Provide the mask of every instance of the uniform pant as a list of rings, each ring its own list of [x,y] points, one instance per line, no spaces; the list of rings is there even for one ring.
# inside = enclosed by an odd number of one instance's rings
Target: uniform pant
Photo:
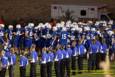
[[[1,71],[0,77],[5,77],[6,72],[6,68],[2,68]]]
[[[114,61],[115,59],[115,51],[110,51],[109,53],[110,61]]]
[[[60,62],[60,73],[61,77],[65,77],[65,59],[62,59]]]
[[[82,73],[83,67],[83,63],[84,55],[79,55],[78,58],[78,73]]]
[[[95,61],[96,65],[96,70],[99,70],[100,68],[99,64],[101,60],[101,53],[96,53],[96,63]]]
[[[30,77],[36,77],[36,63],[31,63],[30,66]]]
[[[37,46],[36,49],[37,53],[38,51],[38,56],[41,56],[42,52],[41,53],[42,49],[43,48],[41,48],[36,45]]]
[[[61,77],[60,74],[60,61],[55,61],[54,65],[55,69],[56,77]]]
[[[114,62],[115,60],[115,50],[113,54],[114,54]]]
[[[76,56],[72,56],[72,62],[71,66],[72,70],[72,75],[76,75]]]
[[[102,53],[100,54],[101,56],[100,60],[101,58],[101,61],[105,61],[106,57],[106,53]]]
[[[14,67],[15,66],[11,65],[9,67],[9,77],[14,77]]]
[[[70,65],[71,61],[71,58],[67,58],[66,60],[65,58],[65,69],[66,67],[67,76],[65,77],[70,77],[70,67],[71,63]]]
[[[41,76],[42,77],[47,77],[47,64],[41,64],[40,70]]]
[[[109,51],[109,55],[110,61],[113,61],[113,53],[114,53],[112,49],[110,47]]]
[[[52,65],[53,63],[52,62],[48,62],[47,65],[47,77],[52,77]]]
[[[94,53],[89,55],[88,66],[88,70],[91,71],[89,70],[94,70],[96,66],[96,54]]]
[[[20,77],[26,77],[26,67],[20,67]]]
[[[1,77],[1,69],[0,71],[0,77]]]

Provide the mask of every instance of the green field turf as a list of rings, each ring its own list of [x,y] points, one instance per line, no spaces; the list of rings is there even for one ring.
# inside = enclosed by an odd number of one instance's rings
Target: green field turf
[[[84,65],[84,72],[81,74],[76,74],[76,76],[70,76],[73,77],[104,77],[103,73],[104,72],[100,70],[96,71],[92,71],[91,73],[87,72],[87,62],[85,60]],[[115,62],[112,62],[111,65],[111,71],[110,69],[111,73],[109,74],[112,74],[113,77],[115,77]],[[17,65],[15,67],[15,72],[14,70],[15,74],[15,77],[19,77],[19,63],[17,63]],[[37,77],[40,77],[40,67],[38,63],[37,66]],[[29,77],[29,73],[30,65],[27,66],[26,76]],[[53,76],[51,77],[55,77],[55,72],[53,68]],[[8,70],[7,73],[6,77],[10,77],[8,75]],[[77,70],[76,69],[76,71],[77,71]]]

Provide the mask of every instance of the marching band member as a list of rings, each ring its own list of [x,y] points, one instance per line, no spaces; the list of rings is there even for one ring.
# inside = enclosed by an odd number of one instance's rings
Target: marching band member
[[[35,45],[32,45],[32,46],[30,50],[30,55],[31,59],[30,62],[30,77],[36,77],[36,66],[38,59],[38,55],[36,51],[35,50]]]
[[[92,42],[90,46],[89,54],[88,67],[89,72],[90,70],[94,70],[96,65],[96,54],[99,50],[99,46],[96,44],[96,40],[95,37],[92,37]]]
[[[102,39],[101,41],[100,54],[101,58],[100,56],[101,61],[105,61],[106,57],[106,54],[108,50],[107,44],[105,43],[105,39]]]
[[[47,77],[52,77],[52,69],[54,58],[54,54],[52,48],[51,49],[50,47],[48,51],[47,49],[48,52],[47,56],[48,54],[47,63]]]
[[[72,71],[72,75],[76,75],[76,63],[77,59],[76,58],[78,54],[77,51],[78,50],[76,46],[76,41],[75,39],[72,43],[72,51],[71,64],[72,62],[71,67]]]
[[[99,65],[100,61],[100,57],[101,53],[100,54],[101,44],[98,36],[96,36],[96,43],[98,47],[98,49],[96,55],[96,70],[99,70],[100,69]]]
[[[61,52],[60,47],[61,49],[61,46],[58,42],[57,47],[57,48],[54,54],[55,55],[54,58],[54,65],[56,77],[61,77],[60,72],[60,67],[61,63],[60,65],[61,55],[62,55]]]
[[[41,77],[47,77],[47,60],[48,56],[46,51],[47,51],[46,47],[44,47],[42,51],[41,57],[41,61],[40,70]]]
[[[69,42],[66,49],[65,60],[65,70],[66,68],[67,77],[71,77],[71,71],[70,66],[71,68],[71,62],[72,50]]]
[[[9,77],[14,77],[14,68],[16,64],[16,57],[15,53],[14,48],[10,48],[10,52],[9,63]]]
[[[61,77],[65,77],[65,64],[66,52],[64,47],[61,47],[60,51],[61,49],[60,58],[60,73]]]
[[[28,64],[28,60],[26,56],[26,53],[23,51],[22,50],[20,57],[20,77],[26,77],[26,68]]]
[[[83,67],[83,61],[86,53],[86,49],[82,43],[82,40],[79,40],[77,47],[78,48],[77,53],[78,51],[78,73],[82,73]]]
[[[111,55],[110,56],[110,60],[115,60],[115,39],[112,43],[112,45],[110,49]]]
[[[0,52],[0,57],[1,65],[1,69],[0,73],[1,71],[0,75],[1,77],[5,77],[6,75],[6,70],[8,69],[9,63],[8,59],[5,55],[3,50],[2,49],[1,47]]]

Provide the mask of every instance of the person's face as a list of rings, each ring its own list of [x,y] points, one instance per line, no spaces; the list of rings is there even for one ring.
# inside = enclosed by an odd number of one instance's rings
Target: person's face
[[[10,49],[11,53],[14,53],[14,48],[12,48]]]
[[[2,51],[0,51],[0,58],[2,55]]]
[[[25,34],[26,38],[28,35],[28,33],[26,31]]]
[[[0,51],[0,57],[2,57],[4,53],[2,52],[4,51]]]
[[[83,34],[82,39],[85,39],[85,35],[84,36]]]
[[[77,46],[76,45],[76,41],[73,41],[72,44],[73,47]]]
[[[57,46],[57,50],[58,49],[62,46],[58,44]]]
[[[94,38],[92,41],[94,45],[96,41],[96,40]]]
[[[44,47],[43,50],[43,52],[46,52],[46,47]]]
[[[80,40],[79,39],[78,44],[81,44],[82,40]]]

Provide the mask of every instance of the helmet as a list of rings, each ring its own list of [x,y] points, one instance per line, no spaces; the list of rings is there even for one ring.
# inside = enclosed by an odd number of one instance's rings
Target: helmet
[[[45,27],[46,27],[50,29],[51,29],[51,24],[49,23],[45,23]]]
[[[96,29],[95,28],[91,28],[91,31],[96,31]]]
[[[9,29],[13,29],[13,25],[9,25],[8,27]]]
[[[63,26],[62,31],[67,31],[67,29],[68,28],[64,27]]]
[[[82,32],[82,28],[80,28],[77,30],[81,33]]]
[[[57,31],[57,27],[53,27],[53,31]]]
[[[60,22],[59,24],[58,22],[56,25],[57,28],[60,28],[61,26]]]
[[[75,28],[71,28],[71,31],[75,31],[76,29]]]
[[[18,24],[17,23],[16,28],[20,29],[22,27],[20,26],[22,25]]]
[[[0,27],[4,28],[6,26],[4,24],[0,24]]]
[[[65,22],[63,21],[61,21],[60,25],[61,23],[61,27],[64,27],[65,26]]]
[[[34,27],[34,23],[28,23],[28,25],[31,29],[32,28]]]

